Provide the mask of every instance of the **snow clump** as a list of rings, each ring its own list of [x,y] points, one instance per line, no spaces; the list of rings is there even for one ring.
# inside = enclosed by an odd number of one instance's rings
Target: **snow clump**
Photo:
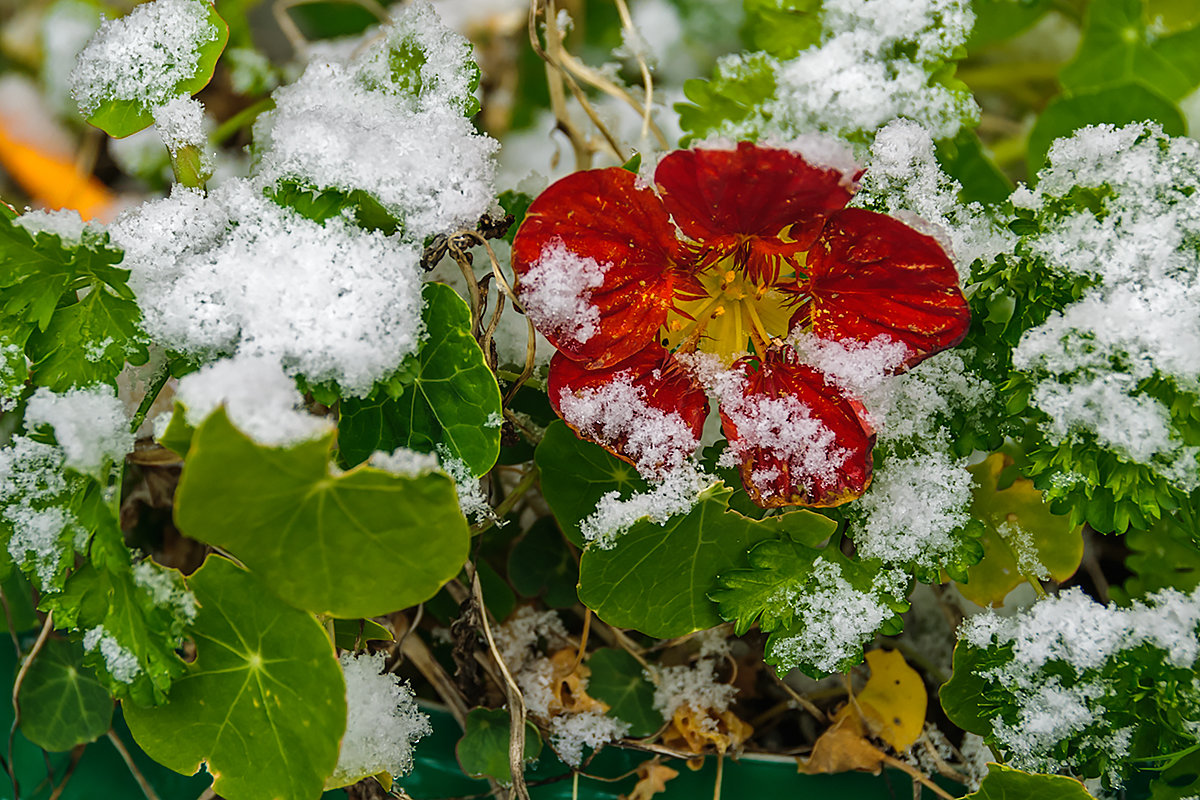
[[[383,654],[357,654],[346,652],[339,659],[345,677],[348,718],[337,765],[331,777],[332,785],[338,785],[385,771],[396,777],[408,774],[413,768],[413,749],[418,740],[432,732],[428,716],[419,710],[413,691],[407,682],[385,671],[385,658]]]

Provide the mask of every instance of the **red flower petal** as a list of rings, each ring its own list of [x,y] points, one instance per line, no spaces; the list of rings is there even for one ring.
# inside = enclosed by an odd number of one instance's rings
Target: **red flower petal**
[[[599,444],[648,475],[661,473],[679,465],[696,449],[709,407],[707,396],[691,374],[680,366],[666,349],[655,343],[608,369],[589,370],[560,353],[555,354],[549,367],[548,394],[553,408],[580,437]]]
[[[905,366],[911,366],[932,354],[955,345],[965,337],[970,321],[969,309],[960,289],[958,272],[937,242],[888,216],[861,209],[847,209],[831,216],[807,258],[808,281],[801,283],[801,289],[809,298],[793,317],[790,323],[810,325],[814,336],[837,340],[849,338],[865,342],[884,334],[907,345],[911,354]]]
[[[518,290],[532,320],[559,351],[591,368],[609,367],[642,349],[655,336],[670,308],[677,278],[673,271],[681,248],[663,205],[651,189],[636,186],[636,175],[617,167],[575,173],[551,185],[532,203],[514,241],[511,260],[518,275]],[[585,310],[589,304],[597,312],[581,333],[568,308],[577,298]],[[545,253],[556,251],[570,254],[557,260],[550,275],[534,272]],[[595,278],[587,295],[569,291],[587,286],[582,274],[589,266]],[[539,309],[537,285],[543,285],[554,308]],[[570,256],[595,262],[572,265]]]
[[[697,149],[671,152],[659,163],[654,176],[665,206],[685,234],[703,247],[702,259],[706,264],[741,249],[740,259],[756,281],[760,273],[771,283],[779,268],[768,259],[805,250],[817,236],[827,215],[844,207],[854,192],[841,171],[813,166],[797,153],[741,142],[735,150]],[[790,225],[786,242],[776,239]]]
[[[799,505],[814,507],[839,506],[862,495],[871,482],[874,433],[862,423],[854,404],[818,371],[795,360],[794,351],[772,349],[762,361],[752,356],[741,359],[732,366],[745,376],[740,391],[721,398],[722,427],[729,442],[731,454],[739,460],[742,480],[753,501],[764,507]]]

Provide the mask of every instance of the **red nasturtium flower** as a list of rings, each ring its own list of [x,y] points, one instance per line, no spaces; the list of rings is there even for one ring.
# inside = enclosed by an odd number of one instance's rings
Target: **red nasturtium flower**
[[[885,215],[847,206],[857,175],[813,165],[796,152],[741,143],[735,148],[673,151],[658,164],[652,187],[621,167],[577,172],[553,184],[533,202],[514,242],[513,256],[520,296],[532,321],[558,350],[550,364],[549,400],[574,430],[649,473],[677,466],[695,449],[710,404],[689,353],[702,352],[728,370],[706,380],[718,398],[723,428],[750,496],[761,505],[835,506],[862,495],[871,481],[873,432],[863,419],[861,405],[815,368],[803,363],[784,339],[798,326],[820,340],[870,342],[882,336],[907,348],[901,370],[962,340],[970,318],[953,265],[936,241]]]

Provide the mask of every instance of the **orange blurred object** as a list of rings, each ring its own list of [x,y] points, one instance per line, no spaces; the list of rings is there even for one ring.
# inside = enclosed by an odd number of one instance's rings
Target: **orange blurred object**
[[[77,210],[85,221],[98,217],[107,218],[114,207],[116,196],[101,182],[91,175],[83,173],[77,168],[73,160],[40,149],[35,145],[16,140],[4,126],[0,124],[0,165],[25,191],[35,204],[50,210],[67,209]]]

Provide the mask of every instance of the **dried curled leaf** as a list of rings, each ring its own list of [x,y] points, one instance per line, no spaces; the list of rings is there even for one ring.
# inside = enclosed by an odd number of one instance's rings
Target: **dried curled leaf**
[[[620,800],[650,800],[654,795],[666,791],[666,782],[678,776],[678,771],[661,763],[657,758],[642,763],[636,769],[638,780],[630,794],[620,796]]]
[[[797,759],[798,771],[805,774],[834,773],[856,770],[879,774],[886,758],[885,754],[866,739],[864,726],[855,713],[840,715],[835,723],[818,738],[808,759]]]
[[[676,710],[667,729],[660,740],[664,746],[700,754],[711,744],[718,753],[723,754],[732,749],[739,748],[753,732],[753,728],[730,711],[717,712],[710,708],[699,711],[686,702]]]

